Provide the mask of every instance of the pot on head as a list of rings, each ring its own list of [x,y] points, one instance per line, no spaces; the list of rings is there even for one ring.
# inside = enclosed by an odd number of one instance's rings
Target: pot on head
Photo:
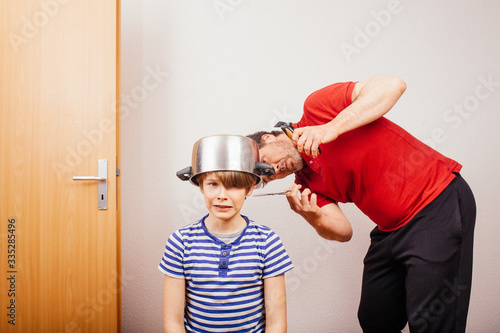
[[[195,143],[193,147],[192,158],[192,165],[181,170],[176,173],[177,177],[184,181],[188,180],[195,185],[199,185],[196,179],[202,173],[218,171],[236,171],[248,173],[255,175],[258,179],[257,184],[262,181],[261,176],[266,175],[270,176],[274,174],[274,168],[270,165],[260,162],[258,146],[256,142],[247,137],[236,135],[215,135],[202,138]]]

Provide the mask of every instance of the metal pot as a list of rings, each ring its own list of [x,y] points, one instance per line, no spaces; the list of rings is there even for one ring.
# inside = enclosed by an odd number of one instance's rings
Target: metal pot
[[[266,175],[270,176],[274,174],[274,169],[271,165],[259,162],[259,151],[257,143],[251,139],[247,137],[236,135],[215,135],[202,138],[195,143],[193,147],[192,158],[192,165],[181,170],[176,173],[177,177],[184,181],[188,180],[193,184],[198,186],[197,176],[203,173],[217,171],[238,171],[252,174],[258,176],[258,183],[262,181],[261,176]]]

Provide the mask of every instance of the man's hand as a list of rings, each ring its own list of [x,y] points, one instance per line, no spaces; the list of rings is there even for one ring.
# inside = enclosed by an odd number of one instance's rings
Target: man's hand
[[[303,217],[307,221],[312,225],[316,224],[316,223],[322,216],[321,208],[317,206],[317,198],[316,194],[312,194],[309,200],[309,196],[311,193],[310,189],[305,189],[301,194],[300,199],[297,194],[302,185],[293,184],[287,192],[286,196],[292,210]]]
[[[300,198],[298,196],[298,192],[302,185],[293,184],[289,189],[286,196],[292,210],[303,217],[316,231],[322,238],[344,242],[348,241],[351,239],[353,232],[350,222],[345,216],[339,207],[337,203],[330,203],[320,208],[317,204],[317,195],[306,189],[301,193]]]
[[[294,130],[293,137],[292,139],[297,147],[298,151],[302,153],[303,152],[307,155],[316,158],[318,154],[318,149],[319,145],[333,141],[337,138],[339,134],[333,128],[330,123],[322,125],[298,128]]]

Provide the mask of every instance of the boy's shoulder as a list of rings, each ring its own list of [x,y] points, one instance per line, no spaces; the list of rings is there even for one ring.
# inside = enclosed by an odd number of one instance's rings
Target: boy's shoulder
[[[202,220],[197,220],[199,221],[193,222],[191,223],[183,226],[178,229],[179,230],[190,230],[202,228]]]
[[[256,222],[245,217],[248,221],[248,228],[247,226],[248,231],[253,232],[251,231],[259,233],[266,234],[274,233],[274,231],[269,227],[265,225],[257,223]]]
[[[263,230],[271,230],[270,227],[267,226],[256,222],[252,220],[249,220],[249,222],[248,226],[252,228]]]
[[[202,222],[200,219],[199,221],[191,223],[187,225],[185,225],[177,229],[174,233],[175,234],[179,234],[184,236],[186,235],[190,235],[203,234],[204,232]]]
[[[177,230],[182,231],[191,231],[196,230],[203,229],[203,224],[201,220],[194,222],[181,227]]]

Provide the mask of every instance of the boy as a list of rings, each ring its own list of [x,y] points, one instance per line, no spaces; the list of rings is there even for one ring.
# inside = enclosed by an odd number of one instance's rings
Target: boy
[[[286,332],[286,299],[284,273],[294,268],[278,236],[269,228],[258,224],[239,214],[246,197],[250,195],[258,179],[254,174],[234,171],[203,172],[196,177],[209,213],[199,221],[176,231],[170,236],[159,268],[165,275],[163,303],[164,332]]]

